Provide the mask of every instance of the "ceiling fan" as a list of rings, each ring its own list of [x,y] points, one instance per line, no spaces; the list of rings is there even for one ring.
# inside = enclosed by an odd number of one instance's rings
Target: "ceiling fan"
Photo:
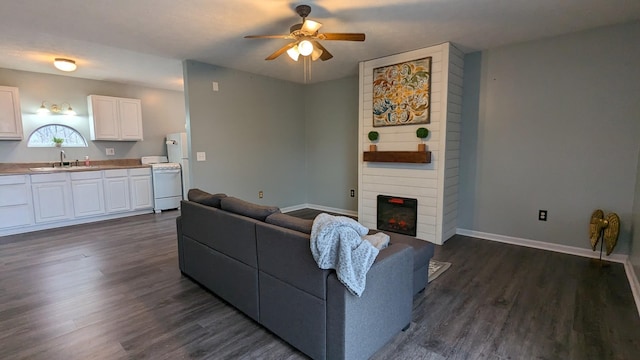
[[[333,55],[319,43],[319,40],[365,41],[365,33],[318,33],[318,31],[323,24],[306,18],[311,13],[311,7],[307,5],[300,5],[295,8],[296,13],[302,17],[302,22],[294,25],[290,27],[290,33],[287,35],[249,35],[244,38],[288,39],[294,41],[282,47],[267,57],[265,60],[273,60],[286,52],[296,62],[299,56],[310,56],[313,61],[320,59],[324,61],[331,59]]]

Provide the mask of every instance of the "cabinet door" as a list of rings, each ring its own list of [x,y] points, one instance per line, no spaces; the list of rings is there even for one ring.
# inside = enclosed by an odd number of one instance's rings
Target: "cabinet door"
[[[152,180],[150,175],[146,176],[132,176],[130,179],[131,183],[132,207],[134,210],[149,209],[153,207],[153,199]]]
[[[73,217],[71,201],[70,187],[68,182],[45,182],[32,184],[32,189],[34,201],[34,209],[35,219],[37,223],[70,219]]]
[[[119,140],[120,138],[118,103],[118,98],[103,96],[90,95],[88,98],[88,105],[90,121],[90,130],[91,140]]]
[[[123,140],[143,140],[143,138],[141,108],[141,101],[137,99],[127,99],[123,98],[118,100],[120,123],[120,138]]]
[[[90,179],[88,180],[78,180],[72,181],[71,188],[72,186],[73,203],[74,213],[76,217],[91,216],[102,215],[105,211],[103,185],[101,179]]]
[[[0,86],[0,140],[19,140],[23,139],[23,131],[18,88]]]
[[[26,175],[17,175],[13,176],[0,176],[0,229],[30,225],[32,222],[33,212],[30,199],[31,195],[30,187]]]
[[[131,207],[130,205],[129,182],[128,177],[113,177],[104,179],[105,187],[106,209],[108,213],[129,211]]]

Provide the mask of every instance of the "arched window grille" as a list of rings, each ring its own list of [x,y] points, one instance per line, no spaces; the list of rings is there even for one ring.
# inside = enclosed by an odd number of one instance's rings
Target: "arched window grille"
[[[53,138],[62,139],[62,147],[88,147],[87,143],[83,136],[77,131],[69,126],[58,124],[49,124],[40,127],[33,131],[28,140],[27,147],[55,147],[56,145]]]

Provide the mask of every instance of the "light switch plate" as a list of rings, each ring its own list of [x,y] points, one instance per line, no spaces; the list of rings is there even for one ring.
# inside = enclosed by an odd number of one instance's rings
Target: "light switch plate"
[[[115,155],[115,149],[113,148],[106,148],[106,155],[110,156],[111,155]]]
[[[198,152],[196,153],[197,157],[197,161],[206,161],[206,153],[204,152]]]

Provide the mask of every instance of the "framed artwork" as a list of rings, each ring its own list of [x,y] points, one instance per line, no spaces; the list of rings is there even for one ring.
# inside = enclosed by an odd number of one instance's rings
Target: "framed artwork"
[[[426,124],[430,123],[431,61],[431,57],[425,58],[373,69],[373,127],[401,125]]]

